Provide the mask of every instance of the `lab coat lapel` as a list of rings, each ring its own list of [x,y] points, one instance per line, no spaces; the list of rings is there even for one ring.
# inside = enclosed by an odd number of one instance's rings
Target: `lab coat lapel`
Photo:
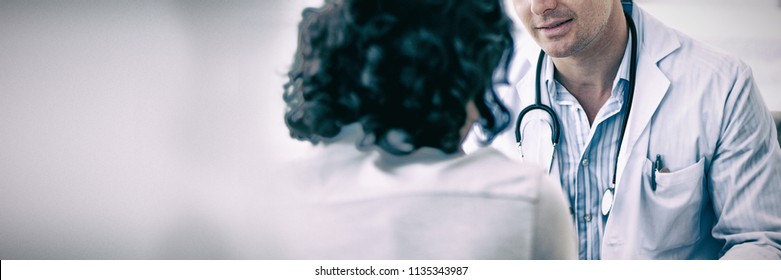
[[[630,155],[640,136],[648,125],[651,119],[668,90],[670,82],[656,64],[665,57],[680,47],[680,43],[672,33],[659,22],[639,9],[635,9],[634,16],[638,34],[638,62],[635,89],[628,123],[626,129],[624,140],[621,144],[621,151],[618,160],[618,177],[616,181],[620,182]],[[645,38],[653,38],[652,42],[644,39]]]

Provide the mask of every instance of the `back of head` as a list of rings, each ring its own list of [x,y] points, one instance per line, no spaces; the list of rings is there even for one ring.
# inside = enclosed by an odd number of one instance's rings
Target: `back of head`
[[[468,102],[473,101],[480,115],[479,123],[489,140],[509,124],[508,110],[499,102],[493,89],[494,81],[512,51],[511,23],[502,9],[502,0],[332,0],[325,3],[322,7],[305,9],[300,27],[299,44],[284,95],[287,108],[285,120],[292,137],[314,143],[338,135],[343,126],[358,122],[365,133],[364,143],[372,143],[393,154],[410,153],[421,147],[433,147],[449,153],[458,152],[461,139],[460,131],[467,119],[466,107]]]

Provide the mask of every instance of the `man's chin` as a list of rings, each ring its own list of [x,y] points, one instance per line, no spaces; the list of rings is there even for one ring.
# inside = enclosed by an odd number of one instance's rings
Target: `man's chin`
[[[542,48],[543,48],[548,56],[556,58],[560,58],[567,57],[572,55],[572,51],[571,48],[555,47],[548,46],[548,47],[543,46]]]
[[[572,55],[573,51],[573,46],[567,42],[563,42],[563,40],[556,40],[544,39],[542,40],[535,40],[538,45],[542,47],[542,48],[548,56],[556,58],[566,57]]]

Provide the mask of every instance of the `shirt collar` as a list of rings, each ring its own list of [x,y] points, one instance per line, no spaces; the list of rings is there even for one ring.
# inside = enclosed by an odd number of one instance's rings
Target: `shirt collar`
[[[631,38],[632,34],[631,33],[627,35],[627,40],[625,50],[623,57],[612,86],[612,97],[617,98],[620,102],[624,102],[623,101],[624,94],[618,94],[626,92],[626,90],[618,90],[617,88],[620,86],[627,87],[624,85],[629,83],[630,69],[631,51],[632,45]]]

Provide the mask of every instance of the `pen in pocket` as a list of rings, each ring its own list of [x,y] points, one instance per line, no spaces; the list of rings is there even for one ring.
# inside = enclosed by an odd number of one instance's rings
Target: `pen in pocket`
[[[660,154],[657,154],[655,159],[652,164],[651,181],[651,186],[653,191],[657,190],[656,189],[656,176],[657,172],[662,172],[663,167],[663,163]]]

